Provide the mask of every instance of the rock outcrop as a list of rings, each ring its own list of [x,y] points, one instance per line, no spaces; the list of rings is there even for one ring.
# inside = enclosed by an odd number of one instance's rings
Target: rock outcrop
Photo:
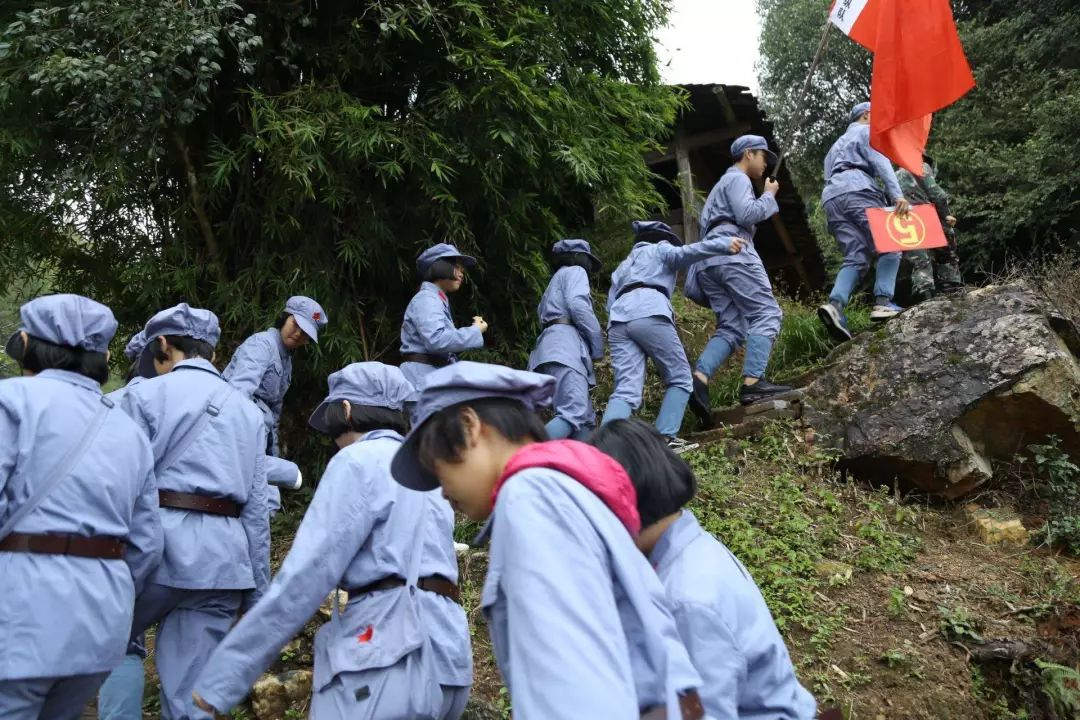
[[[313,672],[306,670],[294,670],[277,675],[268,674],[261,677],[252,688],[251,701],[253,711],[258,720],[283,720],[288,716],[288,712],[297,702],[307,704],[311,696]]]
[[[1080,453],[1080,334],[1045,298],[1020,283],[981,288],[959,297],[934,300],[915,307],[875,331],[865,333],[834,351],[824,369],[814,374],[803,389],[805,400],[801,420],[814,429],[819,442],[843,452],[846,466],[859,476],[886,483],[898,480],[947,498],[959,497],[991,478],[993,459],[1007,459],[1051,434],[1060,437],[1067,452]]]

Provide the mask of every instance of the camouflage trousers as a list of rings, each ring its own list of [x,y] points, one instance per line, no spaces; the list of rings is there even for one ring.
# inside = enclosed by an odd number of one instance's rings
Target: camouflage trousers
[[[905,254],[912,266],[911,281],[912,294],[923,295],[932,295],[936,291],[963,284],[958,259],[956,233],[946,233],[948,245],[942,248],[915,251]]]

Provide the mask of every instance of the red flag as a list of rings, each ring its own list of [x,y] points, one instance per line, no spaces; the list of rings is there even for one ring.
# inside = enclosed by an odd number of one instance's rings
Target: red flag
[[[868,221],[878,253],[902,252],[946,247],[947,240],[935,207],[931,204],[914,205],[906,217],[901,217],[889,208],[870,208],[866,210]]]
[[[900,166],[922,176],[922,157],[929,135],[932,113],[953,103],[969,91],[975,82],[956,29],[949,0],[837,0],[829,14],[834,24],[874,53],[871,92],[871,145]]]

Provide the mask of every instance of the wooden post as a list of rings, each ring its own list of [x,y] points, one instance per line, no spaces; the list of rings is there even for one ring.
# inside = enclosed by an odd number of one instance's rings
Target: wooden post
[[[689,152],[681,129],[677,129],[674,141],[679,184],[683,209],[683,241],[688,244],[699,241],[699,210],[696,204],[695,188]]]
[[[779,213],[772,217],[772,223],[797,274],[808,292],[814,290],[801,257],[796,248]]]

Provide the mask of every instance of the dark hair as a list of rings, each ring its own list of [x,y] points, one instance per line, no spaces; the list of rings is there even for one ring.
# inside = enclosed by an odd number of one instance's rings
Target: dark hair
[[[549,439],[544,425],[537,414],[528,409],[521,401],[509,398],[490,397],[466,401],[453,405],[438,412],[427,420],[420,431],[418,442],[420,462],[423,467],[430,469],[436,459],[454,462],[460,460],[460,452],[466,445],[465,428],[461,418],[462,410],[470,407],[483,423],[492,427],[512,442],[528,440],[543,442]]]
[[[107,382],[109,375],[107,357],[105,353],[91,352],[81,348],[51,343],[28,335],[25,349],[19,353],[18,361],[23,368],[35,373],[50,369],[63,370],[74,372],[92,379],[101,384]]]
[[[274,326],[275,329],[281,330],[291,315],[292,314],[284,310],[278,317],[275,321]]]
[[[455,279],[455,271],[459,261],[455,258],[441,258],[436,260],[430,265],[425,274],[423,279],[427,281],[432,282],[439,280],[451,280]]]
[[[395,431],[404,435],[408,430],[408,421],[405,411],[376,406],[352,404],[350,419],[346,421],[345,410],[340,400],[327,405],[323,412],[323,422],[327,427],[327,435],[335,438],[349,431],[363,433],[382,429]]]
[[[764,154],[765,150],[761,148],[753,148],[742,151],[739,155],[733,157],[733,164],[736,164],[742,161],[747,154],[752,153],[760,153]]]
[[[626,470],[637,493],[637,503],[643,529],[678,511],[692,499],[696,491],[696,479],[692,470],[685,461],[669,449],[664,439],[654,427],[638,419],[620,419],[604,424],[593,432],[588,442],[617,461]]]
[[[554,254],[551,265],[554,272],[563,267],[573,267],[575,266],[584,268],[588,274],[592,275],[594,271],[594,267],[595,263],[589,255],[583,252],[571,252],[567,253],[558,253]]]
[[[673,231],[667,231],[656,229],[651,229],[642,231],[636,234],[634,241],[639,242],[659,243],[665,240],[674,245],[678,245],[682,242]]]
[[[187,359],[200,358],[212,361],[214,354],[214,347],[208,342],[185,336],[163,336],[168,344],[180,352]],[[150,343],[153,356],[158,362],[165,362],[168,357],[155,336]]]
[[[139,375],[139,360],[137,359],[133,362],[132,362],[127,371],[125,377],[125,384],[130,383],[133,379]]]

